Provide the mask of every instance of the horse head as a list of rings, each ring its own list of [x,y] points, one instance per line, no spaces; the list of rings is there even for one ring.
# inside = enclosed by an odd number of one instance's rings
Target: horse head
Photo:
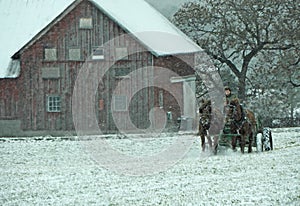
[[[242,118],[242,109],[238,99],[236,97],[235,99],[231,100],[227,106],[226,118],[226,122],[240,121]]]

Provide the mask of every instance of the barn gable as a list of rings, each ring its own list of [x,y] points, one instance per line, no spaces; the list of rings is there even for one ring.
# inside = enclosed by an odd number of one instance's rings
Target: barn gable
[[[0,16],[1,20],[0,23],[1,27],[4,32],[1,32],[0,37],[1,52],[0,59],[0,78],[14,78],[18,76],[18,73],[13,70],[9,72],[6,70],[10,63],[10,57],[17,51],[21,48],[47,25],[68,7],[75,0],[64,0],[58,1],[54,0],[42,1],[35,1],[29,0],[27,1],[12,0],[8,1],[0,1],[0,9],[1,7]]]
[[[181,31],[171,23],[161,14],[146,2],[142,0],[132,0],[129,2],[122,0],[116,0],[112,1],[108,0],[88,0],[92,3],[114,21],[123,29],[127,32],[131,34],[152,53],[157,56],[173,55],[178,54],[193,53],[202,51],[202,49]],[[70,5],[48,25],[44,28],[25,45],[11,57],[14,59],[18,59],[20,53],[31,45],[49,31],[49,29],[63,18],[81,2],[85,0],[76,0]]]

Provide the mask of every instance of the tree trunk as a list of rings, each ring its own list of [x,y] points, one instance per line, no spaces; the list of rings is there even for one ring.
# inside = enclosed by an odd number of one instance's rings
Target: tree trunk
[[[242,103],[245,100],[246,96],[246,77],[244,76],[242,76],[238,78],[238,97]]]
[[[294,108],[292,103],[291,106],[291,121],[289,126],[293,127],[294,125]]]

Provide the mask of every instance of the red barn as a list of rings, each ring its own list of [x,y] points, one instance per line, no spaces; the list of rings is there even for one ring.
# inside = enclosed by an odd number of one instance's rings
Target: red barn
[[[5,77],[0,79],[0,135],[15,135],[44,133],[53,134],[61,132],[74,131],[77,117],[74,113],[82,114],[86,112],[95,116],[97,121],[95,122],[102,132],[109,132],[122,130],[147,129],[151,124],[151,110],[158,107],[166,113],[170,125],[176,124],[177,118],[183,116],[193,119],[196,113],[195,102],[191,101],[189,89],[195,87],[195,77],[193,68],[195,53],[202,52],[200,48],[152,7],[142,0],[133,0],[129,2],[121,0],[75,0],[66,9],[37,33],[23,46],[11,56],[11,62]],[[78,95],[86,100],[74,103]],[[161,117],[156,116],[153,123],[159,124]],[[74,92],[74,88],[81,83],[81,87]],[[79,110],[91,110],[91,113]]]

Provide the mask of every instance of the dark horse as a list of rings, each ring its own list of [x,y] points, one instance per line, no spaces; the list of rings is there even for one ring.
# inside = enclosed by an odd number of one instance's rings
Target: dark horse
[[[198,134],[200,134],[202,151],[205,151],[205,140],[207,137],[209,148],[213,151],[216,149],[218,141],[218,136],[223,120],[223,114],[218,109],[214,108],[212,108],[211,101],[212,100],[202,100],[202,103],[199,109],[199,114],[200,116],[199,121]],[[211,136],[213,137],[213,142],[211,137]]]
[[[253,130],[253,125],[255,121],[254,119],[248,119],[246,116],[251,117],[253,113],[249,111],[246,113],[237,98],[231,100],[228,106],[226,113],[225,125],[228,125],[230,128],[230,133],[233,134],[238,134],[232,136],[232,149],[236,151],[237,139],[239,139],[240,143],[241,152],[244,153],[244,149],[246,144],[247,139],[248,141],[248,153],[252,152]]]
[[[212,110],[211,105],[211,101],[202,99],[202,103],[199,109],[199,116],[200,114],[199,121],[198,134],[199,134],[201,139],[201,143],[202,151],[205,151],[205,137],[207,137],[208,141],[209,147],[212,148],[212,141],[209,135],[208,134],[208,129],[210,128],[211,118],[211,114]]]

